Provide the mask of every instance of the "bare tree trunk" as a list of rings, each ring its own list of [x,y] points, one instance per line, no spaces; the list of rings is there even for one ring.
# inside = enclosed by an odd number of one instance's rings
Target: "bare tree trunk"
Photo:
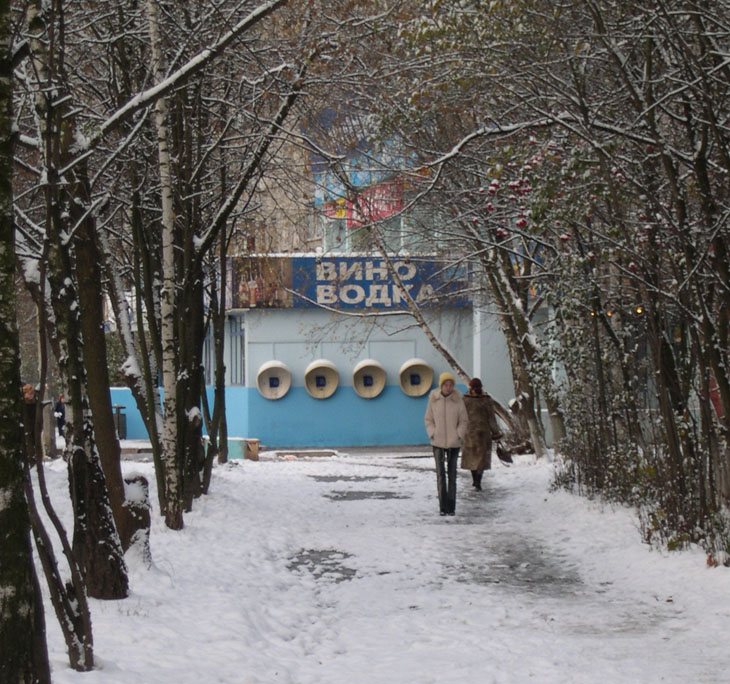
[[[81,568],[74,555],[60,520],[52,508],[46,486],[42,462],[37,470],[39,487],[45,510],[57,533],[69,565],[71,579],[65,582],[59,571],[52,543],[44,527],[35,503],[33,491],[30,485],[29,469],[26,464],[26,496],[31,518],[31,524],[38,556],[46,577],[51,600],[67,647],[70,667],[78,671],[91,671],[94,665],[93,638],[87,595]]]
[[[225,337],[225,293],[227,285],[227,274],[225,236],[221,236],[219,260],[221,277],[220,298],[216,300],[216,305],[213,315],[212,323],[213,327],[216,362],[215,385],[215,404],[213,425],[219,425],[218,454],[218,463],[226,463],[228,459],[228,438],[226,414],[225,387],[224,343]],[[216,414],[221,418],[215,422]]]
[[[20,360],[15,299],[15,245],[13,216],[12,169],[12,71],[10,43],[9,4],[0,4],[0,387],[0,469],[0,599],[0,682],[50,682],[50,672],[45,635],[45,618],[40,589],[34,563],[30,537],[30,520],[24,491],[23,442],[20,385]]]
[[[100,234],[107,271],[110,275],[109,285],[112,305],[125,357],[130,360],[122,369],[146,428],[152,450],[160,511],[165,511],[166,494],[160,435],[162,430],[162,411],[157,379],[160,358],[161,354],[156,323],[157,301],[154,295],[154,282],[153,249],[144,241],[145,232],[141,214],[140,199],[136,190],[132,195],[129,216],[133,241],[132,276],[137,294],[135,315],[138,321],[143,321],[146,308],[148,325],[139,325],[135,335],[132,329],[132,321],[125,296],[125,290],[112,258],[113,252],[105,236]],[[130,180],[133,187],[138,187],[139,181],[135,160],[129,163]]]
[[[41,135],[44,167],[47,181],[44,190],[46,227],[49,247],[47,256],[48,278],[60,352],[59,369],[70,395],[72,421],[67,448],[70,487],[74,512],[74,528],[73,551],[84,572],[89,594],[99,598],[121,598],[127,595],[128,585],[127,571],[109,503],[104,476],[94,438],[93,425],[89,409],[85,370],[82,352],[84,345],[78,308],[78,289],[74,277],[74,254],[67,240],[71,234],[70,217],[77,214],[78,208],[73,206],[79,198],[73,188],[78,182],[73,171],[68,171],[62,180],[59,171],[70,158],[74,127],[73,115],[61,95],[65,87],[62,60],[48,52],[47,46],[52,43],[60,52],[63,47],[45,40],[55,27],[52,22],[63,22],[62,6],[42,7],[39,1],[28,7],[28,24],[31,35],[31,53],[38,80],[35,104]],[[52,82],[59,100],[51,100],[46,89]]]
[[[213,339],[215,358],[214,399],[214,409],[211,417],[205,390],[203,393],[203,413],[209,439],[205,461],[205,466],[203,474],[203,493],[207,493],[209,487],[213,462],[216,456],[219,464],[227,463],[227,424],[225,414],[225,374],[224,351],[225,315],[225,294],[227,279],[227,265],[226,258],[225,235],[222,235],[219,243],[220,297],[214,283],[212,286],[210,298],[211,302],[210,325],[213,332]]]
[[[38,555],[45,574],[51,600],[67,646],[70,666],[79,671],[87,671],[93,668],[93,636],[86,587],[81,566],[73,551],[62,523],[52,506],[45,479],[44,463],[41,458],[36,467],[38,487],[46,514],[54,528],[68,564],[70,579],[66,582],[60,574],[53,545],[38,512],[27,463],[26,468],[26,496],[31,519],[31,525]],[[45,267],[47,256],[44,249],[40,263],[40,290],[38,294],[40,369],[41,387],[45,384],[48,361],[48,309],[46,305],[46,286]]]
[[[522,315],[522,312],[514,312],[514,293],[510,292],[498,271],[500,265],[491,265],[484,256],[482,260],[485,275],[490,286],[490,291],[500,311],[500,320],[510,359],[515,390],[515,398],[519,403],[520,415],[526,422],[529,432],[529,438],[538,459],[544,455],[544,440],[535,411],[536,392],[528,368],[528,360],[525,347],[526,334],[518,329],[518,321],[514,314]],[[565,433],[558,428],[559,436]]]
[[[143,544],[142,555],[149,559],[150,555],[148,542],[150,527],[149,500],[140,501],[127,499],[125,493],[120,501],[124,509],[120,513],[121,523],[116,523],[123,550],[127,552],[133,544]],[[122,305],[122,288],[116,277],[115,271],[109,264],[107,259],[112,253],[103,236],[99,235],[103,246],[100,252],[100,257],[107,265],[107,272],[110,273],[109,286],[112,304],[121,332],[122,344],[127,358],[137,358],[137,353],[131,333],[131,327],[125,301]],[[141,379],[135,376],[132,389],[139,406],[144,409],[147,405],[142,394]],[[143,486],[143,490],[148,497],[149,491],[148,482],[139,475],[134,481]],[[112,472],[118,470],[121,478],[120,454],[118,458],[111,466]],[[119,443],[114,435],[117,452],[119,450]],[[112,507],[116,522],[118,518],[116,510]],[[125,492],[125,484],[121,483],[121,491]],[[155,447],[157,442],[152,438],[151,443]],[[154,432],[150,431],[151,438],[154,437]]]
[[[164,395],[163,402],[164,407],[162,445],[166,496],[164,515],[167,526],[173,529],[183,529],[183,478],[180,458],[177,452],[177,363],[175,329],[175,267],[172,175],[168,145],[168,113],[166,97],[160,97],[155,104],[155,122],[157,133],[160,179],[161,183],[163,284],[161,294],[162,382]],[[158,26],[158,16],[156,0],[147,0],[153,70],[155,82],[160,83],[164,78]]]
[[[80,324],[84,341],[83,350],[90,404],[94,426],[94,433],[108,490],[110,503],[122,546],[125,551],[129,541],[129,519],[125,505],[125,495],[120,461],[121,453],[111,405],[108,366],[103,320],[101,260],[91,219],[87,218],[81,221],[77,232],[76,251],[77,258],[76,262],[79,284]]]

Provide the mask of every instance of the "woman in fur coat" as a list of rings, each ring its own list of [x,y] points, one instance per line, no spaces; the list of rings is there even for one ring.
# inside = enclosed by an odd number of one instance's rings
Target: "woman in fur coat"
[[[468,416],[467,429],[462,449],[461,468],[471,470],[473,486],[477,491],[481,491],[483,471],[491,468],[492,439],[500,439],[502,435],[496,421],[496,417],[491,397],[483,391],[482,383],[479,378],[473,378],[469,384],[469,390],[463,397]]]

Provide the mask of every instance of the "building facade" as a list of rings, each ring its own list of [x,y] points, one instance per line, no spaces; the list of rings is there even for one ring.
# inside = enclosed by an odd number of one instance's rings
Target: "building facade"
[[[381,255],[331,255],[315,254],[265,255],[232,258],[230,268],[232,274],[227,311],[225,353],[228,436],[259,439],[264,448],[424,444],[427,440],[423,422],[427,399],[441,372],[451,369],[407,310],[404,290],[415,299],[435,337],[470,374],[481,377],[487,390],[502,402],[511,398],[512,382],[505,344],[495,318],[481,313],[468,296],[469,273],[446,268],[436,257],[391,257],[397,281]],[[126,405],[127,438],[144,438],[143,423],[125,396],[126,390],[114,390],[114,403]]]

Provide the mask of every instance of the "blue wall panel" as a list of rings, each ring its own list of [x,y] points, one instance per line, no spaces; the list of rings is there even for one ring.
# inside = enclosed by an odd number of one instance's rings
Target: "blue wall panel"
[[[284,398],[274,401],[266,400],[255,390],[251,390],[249,397],[250,426],[255,434],[249,435],[261,439],[261,443],[269,447],[314,446],[351,446],[421,444],[427,442],[423,420],[427,397],[417,398],[408,397],[396,386],[387,386],[379,396],[373,399],[363,399],[356,394],[351,386],[340,387],[330,398],[322,400],[312,398],[303,387],[293,387]]]
[[[122,387],[113,387],[111,390],[111,397],[112,405],[120,405],[125,408],[121,411],[126,417],[127,435],[127,439],[148,439],[148,435],[141,414],[138,410],[130,389]]]
[[[247,396],[251,389],[242,387],[226,387],[226,398],[228,429],[229,435],[233,437],[248,437],[248,417]],[[111,391],[112,404],[124,406],[123,413],[126,417],[127,431],[127,439],[134,440],[148,439],[148,434],[140,413],[131,392],[128,388],[114,387]],[[208,400],[212,411],[213,405],[213,389],[208,387]],[[163,396],[161,388],[159,395]]]
[[[237,387],[226,387],[228,427],[229,437],[259,438],[262,445],[271,448],[292,447],[378,446],[416,444],[428,442],[423,421],[428,396],[417,398],[406,396],[399,387],[390,385],[377,398],[367,400],[359,397],[351,386],[340,386],[330,398],[322,400],[312,398],[303,387],[292,387],[285,397],[275,401],[264,399],[255,388]],[[112,388],[112,403],[125,405],[124,413],[127,417],[127,439],[147,439],[147,433],[129,390],[125,388]],[[212,394],[209,390],[209,398],[212,403]]]
[[[250,388],[236,386],[236,387],[225,387],[226,399],[226,406],[227,428],[229,437],[257,438],[256,434],[249,434],[249,421],[248,402],[247,398],[251,392]],[[213,392],[212,388],[208,388],[208,397],[209,405],[212,412],[214,404]]]

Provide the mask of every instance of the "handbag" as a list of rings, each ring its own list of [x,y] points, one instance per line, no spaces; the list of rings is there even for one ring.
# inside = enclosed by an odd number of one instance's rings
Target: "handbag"
[[[513,464],[512,454],[504,447],[500,441],[496,441],[496,452],[499,459],[502,463],[508,466]]]

